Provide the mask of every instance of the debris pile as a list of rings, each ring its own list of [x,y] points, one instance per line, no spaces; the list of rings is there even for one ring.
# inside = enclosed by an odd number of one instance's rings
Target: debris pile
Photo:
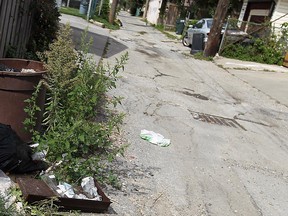
[[[79,189],[75,189],[72,185],[66,182],[61,182],[57,185],[56,179],[54,175],[44,175],[42,178],[45,183],[55,192],[61,197],[71,198],[80,199],[85,199],[89,200],[102,201],[102,196],[98,194],[98,190],[96,186],[95,185],[94,178],[92,177],[86,177],[82,179],[80,191]]]
[[[9,67],[3,64],[0,64],[0,71],[9,72],[14,72],[29,73],[35,73],[37,72],[33,69],[31,69],[27,68],[29,69],[23,68],[21,69],[17,68]]]
[[[99,185],[94,179],[93,177],[89,176],[82,179],[81,186],[73,186],[66,182],[61,182],[57,183],[56,177],[49,172],[48,165],[44,160],[47,153],[47,151],[33,153],[33,147],[36,147],[40,144],[34,144],[30,146],[26,143],[22,141],[16,133],[9,125],[1,124],[0,122],[0,195],[4,198],[7,203],[7,208],[15,202],[15,196],[11,196],[9,193],[9,189],[16,184],[9,178],[9,174],[17,174],[16,179],[24,198],[27,202],[32,204],[36,201],[40,201],[45,199],[58,198],[54,203],[64,209],[71,210],[79,210],[87,212],[102,212],[107,210],[111,203],[109,198],[104,194]],[[29,177],[25,174],[34,173],[37,171],[40,179]]]

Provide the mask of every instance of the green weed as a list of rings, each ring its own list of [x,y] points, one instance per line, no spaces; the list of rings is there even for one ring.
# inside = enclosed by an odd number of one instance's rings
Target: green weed
[[[60,32],[58,38],[50,46],[50,50],[43,55],[42,59],[46,61],[45,67],[48,71],[46,78],[45,85],[47,89],[47,96],[43,121],[44,129],[44,133],[40,134],[34,131],[33,141],[40,143],[40,149],[48,149],[48,153],[46,158],[54,167],[54,172],[59,180],[64,180],[73,183],[86,176],[94,176],[100,181],[105,179],[106,172],[102,172],[103,168],[115,158],[116,154],[123,152],[122,147],[116,147],[111,140],[111,134],[118,130],[123,118],[122,114],[116,113],[110,108],[120,102],[120,98],[115,97],[107,98],[106,94],[108,90],[115,88],[118,74],[122,70],[124,70],[124,65],[128,58],[128,53],[124,54],[121,58],[116,60],[116,64],[112,67],[103,65],[104,64],[96,65],[88,55],[90,41],[88,43],[86,37],[87,31],[82,38],[82,42],[81,51],[76,52],[72,43],[69,26],[65,26]],[[27,110],[37,110],[33,101],[36,98],[31,98],[28,102]],[[28,126],[34,121],[33,112],[29,113],[29,120],[25,121]]]

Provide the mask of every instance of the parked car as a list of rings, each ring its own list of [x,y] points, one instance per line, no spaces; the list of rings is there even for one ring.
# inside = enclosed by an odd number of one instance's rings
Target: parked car
[[[195,25],[191,26],[189,26],[185,35],[182,40],[182,42],[184,46],[189,46],[189,48],[192,44],[193,34],[198,33],[202,33],[205,35],[204,38],[204,43],[207,42],[209,33],[212,26],[213,20],[212,18],[206,18],[199,20]]]
[[[204,18],[200,20],[194,25],[189,27],[185,35],[182,40],[183,45],[191,47],[193,39],[193,34],[198,33],[203,33],[204,35],[204,42],[205,44],[208,40],[208,36],[213,23],[213,18]],[[231,28],[230,29],[229,25],[226,31],[226,36],[230,39],[228,40],[236,41],[238,37],[243,37],[247,36],[247,33],[235,27]],[[227,24],[224,24],[221,33],[223,34],[225,30]]]

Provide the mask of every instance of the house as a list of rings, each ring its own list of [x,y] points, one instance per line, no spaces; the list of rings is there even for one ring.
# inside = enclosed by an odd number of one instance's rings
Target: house
[[[271,21],[272,22],[272,26],[275,27],[275,30],[278,31],[283,23],[288,22],[288,0],[244,0],[243,3],[239,18],[238,20],[241,22],[243,21],[246,22],[251,22],[260,24],[263,23],[267,21]],[[246,24],[244,28],[247,31],[248,28]]]
[[[158,23],[158,19],[160,14],[160,9],[162,4],[162,0],[150,0],[149,3],[147,14],[147,17],[146,17],[149,23],[153,24],[157,24]]]
[[[147,13],[147,17],[146,17],[148,21],[149,22],[153,24],[158,24],[164,22],[162,23],[166,26],[172,26],[174,27],[176,23],[176,19],[178,18],[179,12],[177,1],[173,0],[148,0],[149,2],[148,10]],[[160,14],[160,10],[164,3],[165,5],[165,14],[164,19],[161,19]],[[185,0],[183,3],[184,7],[188,7],[191,3],[194,0]]]

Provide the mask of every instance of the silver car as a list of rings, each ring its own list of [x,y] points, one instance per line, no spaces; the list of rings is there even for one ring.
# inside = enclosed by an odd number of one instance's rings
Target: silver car
[[[189,27],[185,35],[182,40],[183,45],[191,47],[193,39],[193,34],[198,33],[203,33],[204,35],[204,44],[207,42],[209,33],[212,26],[213,20],[213,18],[204,18],[200,20],[194,25]],[[225,27],[226,29],[226,35],[227,39],[231,42],[236,41],[242,38],[244,39],[248,37],[248,34],[245,32],[240,30],[238,27],[234,26],[234,27],[229,25],[228,28],[226,22],[223,26],[221,34],[225,33]],[[246,41],[248,40],[247,38]]]
[[[189,27],[187,31],[185,36],[183,37],[182,42],[184,46],[192,46],[193,34],[198,33],[203,33],[204,35],[204,43],[206,43],[207,42],[209,33],[212,26],[213,20],[213,18],[205,18],[200,20],[194,25]]]

